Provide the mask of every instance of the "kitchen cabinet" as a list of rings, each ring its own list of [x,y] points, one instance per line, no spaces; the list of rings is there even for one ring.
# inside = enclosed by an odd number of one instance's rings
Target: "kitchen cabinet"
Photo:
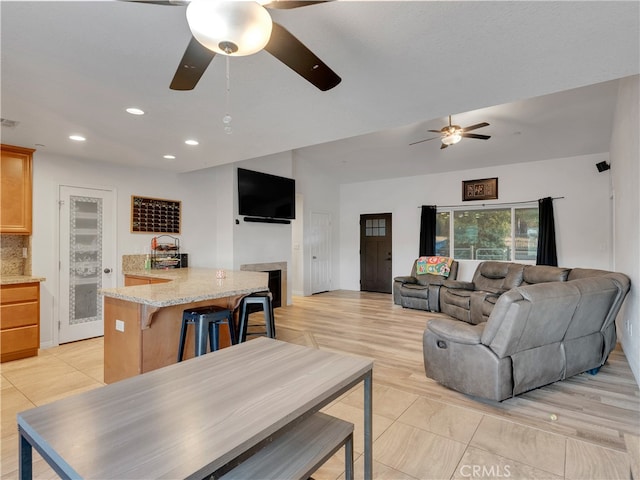
[[[32,155],[36,150],[1,144],[0,186],[0,233],[6,233],[28,235],[32,233]]]
[[[0,362],[8,361],[37,355],[40,342],[40,324],[39,320],[40,312],[40,282],[4,285],[0,286]]]

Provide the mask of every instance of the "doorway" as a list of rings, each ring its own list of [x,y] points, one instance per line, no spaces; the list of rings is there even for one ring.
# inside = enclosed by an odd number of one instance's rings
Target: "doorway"
[[[59,327],[58,343],[65,343],[104,335],[102,297],[99,293],[100,289],[116,287],[116,250],[114,192],[110,190],[65,186],[60,186],[60,207],[59,244],[60,248],[59,289],[59,305],[58,309]]]
[[[366,291],[388,293],[392,293],[392,213],[383,213],[381,214],[364,214],[360,216],[360,291]]]

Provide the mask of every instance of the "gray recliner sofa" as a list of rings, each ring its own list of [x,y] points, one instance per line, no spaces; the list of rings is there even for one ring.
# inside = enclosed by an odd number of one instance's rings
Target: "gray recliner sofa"
[[[629,279],[625,274],[589,269],[567,269],[566,280],[532,284],[524,283],[497,296],[487,320],[476,324],[451,317],[440,316],[429,319],[423,337],[424,367],[427,376],[450,388],[468,394],[500,401],[541,386],[561,380],[586,371],[597,369],[605,363],[616,342],[615,319],[631,285]],[[549,267],[530,267],[546,269],[550,273]]]
[[[418,259],[416,259],[413,264],[411,272],[409,276],[400,276],[394,278],[393,289],[393,295],[394,303],[402,306],[406,308],[418,309],[435,312],[440,311],[439,303],[440,293],[440,288],[447,280],[456,280],[458,269],[458,262],[453,260],[451,264],[448,276],[429,274],[417,274],[417,265]]]
[[[508,262],[486,261],[480,263],[477,267],[471,282],[461,281],[445,281],[440,291],[440,311],[460,320],[474,324],[478,324],[487,320],[499,296],[509,290],[519,286],[558,281],[566,281],[571,269],[561,267],[528,265]]]

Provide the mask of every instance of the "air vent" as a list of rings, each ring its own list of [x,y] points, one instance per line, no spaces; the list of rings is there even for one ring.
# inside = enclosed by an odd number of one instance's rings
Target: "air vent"
[[[0,118],[0,123],[2,127],[15,128],[19,123],[20,122],[4,118]]]

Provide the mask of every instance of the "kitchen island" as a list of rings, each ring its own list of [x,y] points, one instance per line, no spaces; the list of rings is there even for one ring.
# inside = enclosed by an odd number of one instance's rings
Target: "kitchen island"
[[[166,270],[146,270],[125,272],[125,285],[129,276],[137,285],[100,290],[104,298],[104,382],[110,383],[176,363],[183,309],[209,305],[219,305],[233,310],[243,296],[268,289],[268,274],[264,272],[234,271],[224,270],[224,278],[217,278],[217,269],[186,268]],[[189,328],[184,358],[193,357],[194,332]],[[230,344],[227,328],[221,327],[220,347]],[[142,279],[149,279],[149,284],[140,284]]]

